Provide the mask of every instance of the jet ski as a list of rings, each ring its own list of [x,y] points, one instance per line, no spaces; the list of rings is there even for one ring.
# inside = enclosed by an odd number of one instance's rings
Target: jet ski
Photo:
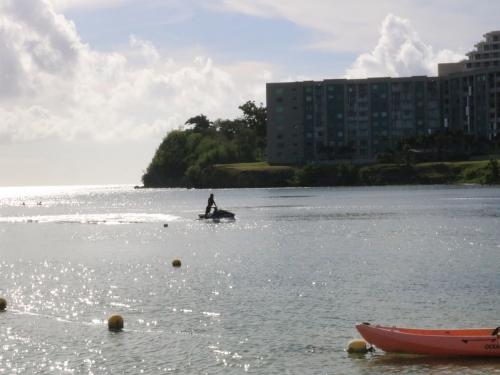
[[[229,211],[215,208],[214,211],[209,213],[208,215],[204,214],[199,214],[199,219],[211,219],[216,220],[225,219],[234,220],[235,218],[235,214]]]

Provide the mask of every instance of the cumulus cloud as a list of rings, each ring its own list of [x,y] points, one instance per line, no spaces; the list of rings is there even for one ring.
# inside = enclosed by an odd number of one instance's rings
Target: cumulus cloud
[[[389,76],[396,77],[416,75],[437,75],[437,64],[447,62],[458,62],[466,57],[449,50],[434,51],[433,47],[422,42],[418,34],[412,27],[408,20],[389,14],[383,21],[378,42],[374,49],[369,53],[365,53],[360,55],[346,73],[346,78],[360,78]]]
[[[113,7],[117,6],[126,2],[128,0],[51,0],[52,4],[54,5],[57,10],[78,9],[87,9],[104,8]]]
[[[158,135],[177,127],[192,115],[204,113],[210,117],[234,116],[238,105],[249,99],[264,100],[264,84],[270,73],[270,66],[256,63],[250,64],[252,69],[262,72],[261,76],[248,73],[249,65],[218,66],[208,57],[197,57],[187,62],[176,61],[164,55],[150,42],[131,35],[129,44],[124,50],[106,53],[97,51],[82,42],[74,24],[56,11],[47,0],[5,0],[0,7],[0,120],[0,140],[8,140],[16,142],[47,138],[112,140],[129,139]]]

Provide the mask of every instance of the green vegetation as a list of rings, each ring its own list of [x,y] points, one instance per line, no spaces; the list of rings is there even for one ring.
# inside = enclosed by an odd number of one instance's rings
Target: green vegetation
[[[484,176],[484,182],[488,184],[496,184],[500,183],[500,178],[498,162],[496,159],[490,159],[487,166],[486,167],[486,172]]]
[[[248,162],[263,161],[266,144],[265,139],[267,111],[265,107],[256,105],[253,101],[249,101],[239,107],[243,113],[241,117],[233,120],[221,119],[212,122],[203,114],[188,119],[185,124],[189,128],[170,132],[164,139],[158,148],[142,179],[145,187],[201,187],[218,183],[214,165],[225,163]]]
[[[298,186],[362,186],[385,185],[432,184],[499,183],[498,174],[498,161],[440,162],[421,163],[409,165],[405,164],[378,164],[363,166],[345,163],[325,165],[287,166],[271,166],[265,163],[222,164],[213,166],[210,173],[213,179],[207,178],[207,187],[263,187]],[[490,176],[495,176],[495,162],[497,166],[496,179]]]

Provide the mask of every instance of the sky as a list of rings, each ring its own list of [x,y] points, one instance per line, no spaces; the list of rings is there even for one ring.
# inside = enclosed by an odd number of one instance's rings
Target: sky
[[[265,83],[332,78],[360,78],[380,76],[436,75],[438,62],[460,61],[487,32],[500,29],[500,2],[489,0],[229,0],[0,0],[0,186],[39,185],[138,184],[157,147],[170,130],[182,128],[187,118],[203,113],[212,120],[240,116],[238,106],[249,100],[265,103]]]

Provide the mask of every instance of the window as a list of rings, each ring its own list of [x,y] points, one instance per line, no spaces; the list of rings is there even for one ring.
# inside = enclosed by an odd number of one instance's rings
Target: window
[[[276,112],[280,113],[284,111],[284,107],[282,106],[277,106],[276,108]]]
[[[358,93],[360,98],[365,98],[367,95],[367,86],[365,85],[359,85],[358,88]]]
[[[281,95],[282,93],[283,95],[284,89],[280,87],[281,88],[276,88],[275,93],[277,95]]]

